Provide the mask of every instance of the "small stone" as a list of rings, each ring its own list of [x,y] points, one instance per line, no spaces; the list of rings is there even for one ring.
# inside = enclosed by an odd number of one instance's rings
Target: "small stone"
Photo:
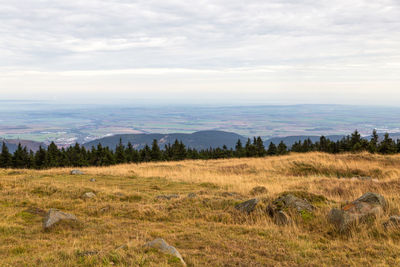
[[[383,224],[383,225],[385,228],[386,229],[391,228],[395,228],[400,229],[400,216],[396,215],[392,216],[391,216],[388,221]]]
[[[76,222],[77,220],[76,216],[75,215],[62,212],[56,209],[50,209],[46,215],[43,221],[43,227],[44,229],[48,229],[55,225],[56,224],[62,221],[71,221]]]
[[[71,170],[70,174],[73,175],[82,175],[85,173],[79,170],[75,169],[76,170]]]
[[[175,198],[179,198],[179,195],[175,194],[172,194],[168,195],[160,195],[155,198],[158,199],[164,199],[169,200]]]
[[[80,256],[84,257],[87,256],[91,256],[96,255],[100,252],[96,251],[84,251],[80,252],[81,251],[77,252],[77,255]]]
[[[235,208],[240,211],[243,212],[247,212],[245,213],[249,214],[255,210],[255,208],[259,201],[258,199],[252,199],[247,201],[246,201],[236,205]]]
[[[177,257],[185,267],[186,265],[186,264],[181,255],[177,250],[175,247],[169,245],[165,240],[161,238],[158,238],[154,240],[145,244],[144,247],[154,248],[159,250],[164,253]]]
[[[89,199],[94,198],[97,196],[92,192],[88,192],[84,193],[81,197],[83,199]]]
[[[224,192],[220,195],[223,197],[241,197],[240,194],[239,194],[235,192]]]
[[[91,177],[90,182],[96,182],[96,179],[92,178]]]
[[[254,195],[258,195],[265,194],[269,191],[265,188],[267,187],[261,186],[256,186],[258,187],[254,187],[250,192],[250,194],[254,196]]]
[[[193,193],[189,193],[187,197],[190,198],[196,198],[197,196],[197,194]]]
[[[101,207],[100,212],[104,213],[110,211],[111,207],[110,206],[106,206],[102,208]]]

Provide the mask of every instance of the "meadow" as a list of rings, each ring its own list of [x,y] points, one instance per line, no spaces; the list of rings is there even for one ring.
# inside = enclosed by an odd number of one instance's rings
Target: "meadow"
[[[188,266],[400,266],[400,229],[385,229],[382,225],[390,215],[400,215],[400,156],[373,155],[368,153],[331,155],[322,153],[293,154],[273,157],[129,164],[106,167],[81,168],[85,175],[70,175],[70,169],[28,170],[0,169],[0,266],[182,266],[177,258],[143,247],[145,243],[159,237],[164,239],[181,253]],[[326,216],[333,207],[340,207],[367,192],[375,192],[384,196],[390,206],[385,215],[367,224],[362,224],[344,235],[327,222]],[[324,201],[317,203],[317,209],[312,216],[296,216],[292,225],[277,226],[266,213],[266,206],[285,192],[291,192],[296,195],[324,197]],[[62,224],[48,231],[42,228],[43,216],[51,207],[75,215],[80,222],[72,225]],[[253,213],[249,214],[242,213],[235,209],[236,204],[255,197],[262,200]],[[251,191],[255,186],[264,186],[268,191],[257,194]],[[81,199],[84,192],[93,192],[97,197],[90,199]],[[179,195],[169,200],[158,196]]]

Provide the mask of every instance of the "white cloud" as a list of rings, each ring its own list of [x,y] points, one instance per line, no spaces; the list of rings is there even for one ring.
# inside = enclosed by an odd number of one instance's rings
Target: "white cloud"
[[[255,86],[253,81],[259,81],[257,88],[279,87],[295,95],[307,87],[292,85],[297,82],[318,84],[323,88],[335,88],[339,94],[344,94],[344,89],[359,93],[360,87],[373,89],[364,82],[379,82],[386,87],[379,90],[391,92],[400,85],[400,2],[396,0],[329,0],[314,1],[308,0],[248,0],[212,0],[194,1],[172,0],[168,1],[154,0],[88,0],[84,1],[74,0],[0,0],[0,91],[3,95],[30,90],[36,90],[45,94],[51,88],[55,92],[74,88],[80,82],[79,90],[94,90],[104,86],[93,77],[106,76],[123,77],[124,84],[117,83],[130,92],[141,89],[136,84],[160,92],[171,87],[185,87],[192,91],[205,89],[190,83],[194,81],[205,84],[218,78],[213,90],[223,92],[232,87],[232,81],[241,76],[240,86]],[[80,78],[64,80],[61,86],[54,77],[66,76]],[[149,75],[161,81],[147,80]],[[185,80],[179,75],[189,75],[190,79]],[[264,90],[266,100],[271,90]],[[372,92],[370,103],[376,98]],[[241,90],[234,85],[237,94]],[[282,94],[282,99],[288,96]]]

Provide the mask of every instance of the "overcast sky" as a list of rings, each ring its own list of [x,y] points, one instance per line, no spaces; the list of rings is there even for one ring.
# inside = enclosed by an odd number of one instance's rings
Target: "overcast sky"
[[[127,101],[163,103],[266,104],[318,103],[400,105],[400,0],[292,0],[288,1],[270,0],[161,0],[84,0],[0,0],[0,99],[53,99],[66,101],[95,102],[122,102]]]

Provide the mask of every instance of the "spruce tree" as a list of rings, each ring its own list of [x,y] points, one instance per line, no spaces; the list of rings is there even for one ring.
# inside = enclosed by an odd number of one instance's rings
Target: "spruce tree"
[[[277,149],[277,154],[280,155],[284,155],[288,153],[286,144],[282,141],[281,141],[278,146]]]
[[[11,153],[10,153],[8,148],[4,141],[3,140],[2,146],[2,150],[0,156],[0,168],[7,168],[12,167],[12,157]]]
[[[25,147],[24,149],[20,143],[19,143],[17,148],[12,158],[12,165],[14,168],[18,168],[22,169],[23,168],[27,168],[28,164],[29,156]]]
[[[267,155],[271,155],[270,156],[278,154],[277,153],[277,148],[276,146],[272,141],[269,146],[267,151]]]
[[[36,152],[35,157],[35,167],[39,169],[42,169],[47,167],[46,164],[47,153],[45,149],[44,149],[40,146],[38,151]]]
[[[235,156],[240,158],[241,157],[245,156],[244,155],[244,151],[242,143],[240,139],[238,139],[238,140],[235,147]]]
[[[261,157],[265,156],[266,152],[265,149],[264,144],[260,136],[258,137],[257,137],[255,145],[256,146],[256,150],[257,156]]]
[[[160,149],[158,145],[158,143],[156,139],[154,139],[152,144],[151,153],[151,160],[154,161],[160,161],[162,158],[162,154]]]
[[[60,162],[61,158],[60,152],[54,142],[50,142],[52,143],[48,146],[47,152],[47,156],[46,160],[47,160],[46,166],[49,167],[55,167],[60,166]]]
[[[120,138],[119,144],[116,146],[115,153],[115,160],[117,164],[125,163],[126,161],[125,149],[122,143],[122,139]]]
[[[379,139],[379,137],[377,133],[376,129],[374,129],[372,135],[372,137],[369,143],[368,147],[368,151],[371,153],[376,153],[377,151]]]
[[[378,150],[381,154],[392,154],[396,153],[397,149],[397,147],[394,141],[390,138],[388,133],[387,132],[384,136],[384,140],[380,143]]]

